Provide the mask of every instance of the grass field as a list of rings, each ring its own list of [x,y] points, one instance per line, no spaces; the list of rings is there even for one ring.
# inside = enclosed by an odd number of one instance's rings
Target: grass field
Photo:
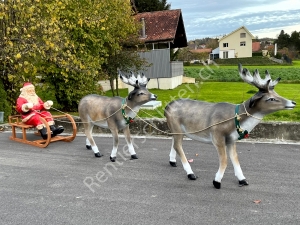
[[[241,80],[238,74],[238,66],[224,66],[212,65],[207,67],[203,66],[192,66],[184,67],[184,72],[185,76],[195,78],[199,81],[211,81],[234,82],[241,81]],[[267,69],[273,79],[280,77],[282,83],[300,83],[300,62],[296,61],[293,66],[277,66],[279,65],[271,66],[242,66],[248,69],[252,74],[254,70],[258,69],[259,73],[263,78]]]
[[[140,110],[138,116],[145,118],[164,118],[164,108],[170,101],[181,98],[187,98],[204,101],[213,102],[227,102],[235,104],[239,104],[248,99],[252,96],[257,92],[256,88],[246,83],[240,82],[201,82],[203,83],[189,84],[184,84],[172,90],[165,90],[151,89],[150,91],[158,96],[158,100],[162,102],[162,106],[154,110]],[[289,84],[279,83],[275,88],[278,94],[287,98],[295,101],[300,103],[300,84]],[[264,119],[264,121],[300,121],[300,110],[296,105],[296,108],[292,110],[280,111],[267,116]],[[126,88],[125,89],[120,90],[120,96],[126,97],[128,93]],[[111,92],[107,92],[106,95],[111,97]]]
[[[235,104],[239,104],[248,99],[257,92],[256,88],[242,81],[238,73],[238,66],[217,66],[213,65],[208,68],[204,66],[192,66],[184,67],[184,72],[187,77],[196,77],[197,83],[195,84],[184,84],[172,90],[165,90],[151,89],[150,91],[158,96],[158,100],[162,102],[162,106],[154,110],[140,110],[138,116],[145,118],[164,118],[164,108],[170,101],[181,98],[187,98],[211,102],[227,102]],[[270,72],[272,79],[276,79],[277,77],[281,77],[281,81],[277,85],[275,89],[277,93],[286,98],[296,101],[300,106],[300,60],[296,61],[293,61],[293,65],[283,65],[253,66],[249,65],[244,67],[248,69],[252,72],[257,68],[263,78],[266,69]],[[281,111],[265,116],[264,121],[289,121],[300,122],[300,109],[298,105],[293,110]],[[121,97],[126,97],[128,93],[127,89],[123,89],[119,91]],[[105,96],[112,96],[111,91],[106,91]],[[47,99],[54,99],[50,96],[47,96]],[[75,111],[72,115],[79,115]],[[199,76],[199,72],[201,72],[201,76]]]

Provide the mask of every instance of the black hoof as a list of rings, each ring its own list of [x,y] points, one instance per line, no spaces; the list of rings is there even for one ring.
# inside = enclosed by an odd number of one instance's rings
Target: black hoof
[[[198,177],[193,174],[188,174],[188,178],[191,180],[196,180]]]
[[[249,184],[246,179],[239,181],[239,186],[241,187],[245,185],[249,185]]]
[[[100,152],[96,153],[95,152],[95,157],[102,157],[104,155],[100,154]]]
[[[137,155],[135,154],[133,155],[131,155],[131,159],[138,159]]]
[[[91,145],[86,145],[86,147],[88,150],[92,150],[92,149]]]
[[[216,189],[220,189],[221,187],[221,183],[214,180],[213,179],[213,184]]]
[[[177,167],[177,166],[176,162],[169,161],[170,165],[173,167]]]
[[[116,157],[111,157],[110,155],[110,160],[111,162],[115,162],[116,161]]]

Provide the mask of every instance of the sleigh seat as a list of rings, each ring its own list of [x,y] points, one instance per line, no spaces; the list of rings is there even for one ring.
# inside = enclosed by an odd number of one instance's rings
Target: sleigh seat
[[[50,127],[44,118],[41,117],[40,119],[43,123],[47,130],[47,135],[48,133],[47,139],[43,140],[38,130],[33,133],[40,138],[36,138],[33,140],[29,140],[27,137],[27,133],[26,133],[28,129],[36,129],[32,126],[24,123],[22,121],[21,115],[17,115],[9,116],[9,123],[12,129],[12,136],[9,136],[11,140],[43,148],[47,147],[51,142],[61,141],[70,142],[74,140],[76,136],[77,130],[76,124],[72,116],[68,114],[63,114],[65,115],[54,115],[53,118],[54,120],[57,119],[65,118],[71,122],[73,131],[72,130],[72,134],[66,135],[63,133],[54,137],[51,137],[51,132]],[[22,130],[22,138],[20,138],[16,131],[17,128]]]

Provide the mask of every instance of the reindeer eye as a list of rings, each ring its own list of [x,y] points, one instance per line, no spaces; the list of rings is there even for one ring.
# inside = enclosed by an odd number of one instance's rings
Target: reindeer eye
[[[267,99],[267,101],[276,101],[276,99],[274,98],[271,98]]]
[[[145,93],[141,92],[137,94],[137,96],[144,95],[144,94]]]

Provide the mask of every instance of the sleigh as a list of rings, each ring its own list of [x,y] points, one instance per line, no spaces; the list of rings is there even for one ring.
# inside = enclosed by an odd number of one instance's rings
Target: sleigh
[[[17,115],[9,116],[9,123],[12,129],[12,136],[9,136],[11,140],[43,148],[47,147],[51,142],[55,142],[60,141],[70,142],[74,140],[76,136],[77,130],[76,124],[72,116],[68,114],[63,114],[65,115],[55,115],[54,114],[53,119],[67,119],[72,125],[72,134],[66,135],[58,135],[54,137],[51,137],[51,131],[49,126],[45,119],[41,118],[40,119],[43,123],[47,130],[47,135],[48,133],[47,139],[43,140],[38,131],[34,132],[35,136],[40,136],[38,137],[28,139],[27,134],[28,129],[34,129],[34,127],[30,125],[28,125],[22,122],[22,120],[21,115]],[[21,129],[22,133],[21,134],[17,134],[16,129]]]

